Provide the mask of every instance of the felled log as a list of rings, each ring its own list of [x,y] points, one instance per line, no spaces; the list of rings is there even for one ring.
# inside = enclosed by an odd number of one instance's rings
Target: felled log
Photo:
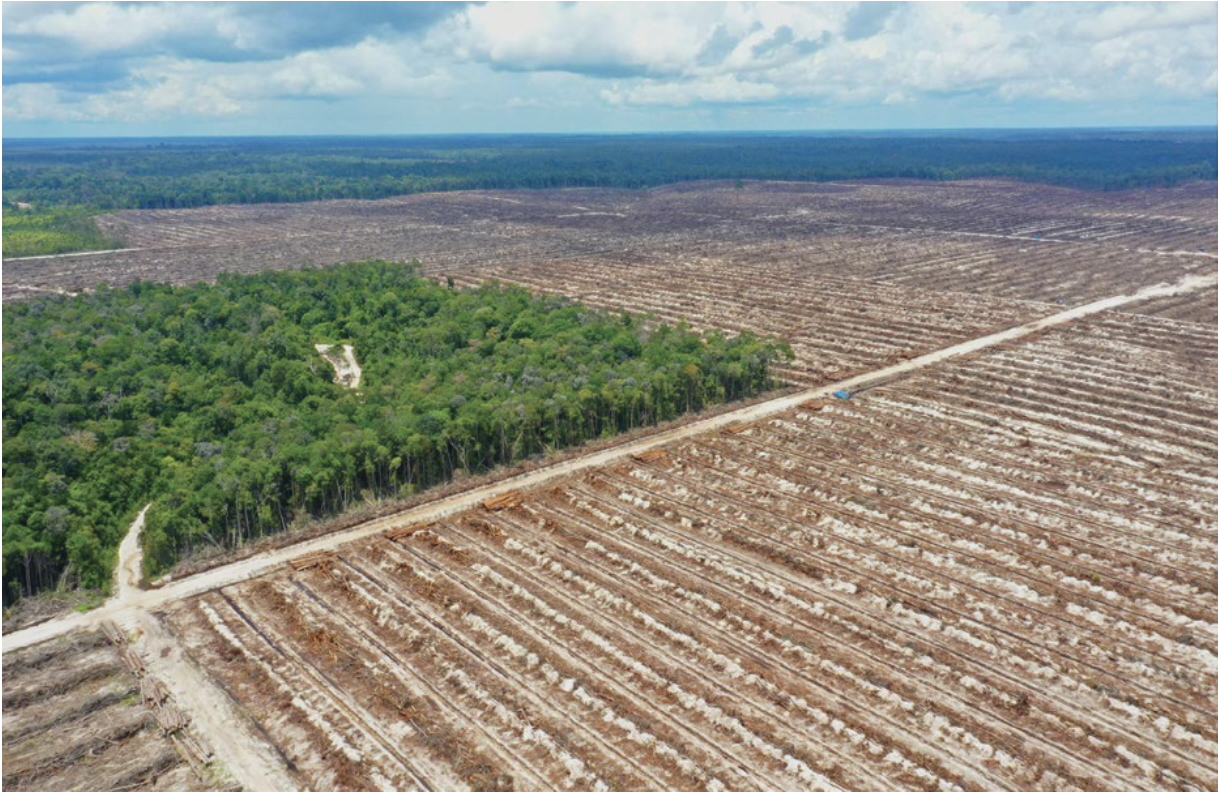
[[[486,499],[482,502],[482,506],[486,509],[492,511],[497,511],[517,506],[521,504],[524,500],[524,495],[519,491],[510,491],[503,494]]]
[[[421,531],[434,527],[434,522],[427,522],[408,525],[404,525],[392,528],[382,533],[385,538],[392,541],[398,541],[409,537]]]
[[[332,562],[336,559],[335,553],[331,551],[320,551],[303,555],[299,557],[289,560],[289,564],[293,569],[298,571],[310,569],[314,567]]]

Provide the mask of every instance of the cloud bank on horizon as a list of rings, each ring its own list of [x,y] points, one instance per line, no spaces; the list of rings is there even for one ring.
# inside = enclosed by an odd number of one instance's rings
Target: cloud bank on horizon
[[[1218,125],[1218,3],[602,3],[239,3],[3,2],[3,117],[6,137],[52,135],[295,134],[964,127]]]

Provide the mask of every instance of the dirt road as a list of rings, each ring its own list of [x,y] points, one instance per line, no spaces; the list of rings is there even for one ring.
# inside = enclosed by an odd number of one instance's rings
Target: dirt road
[[[227,773],[248,791],[293,791],[298,788],[285,767],[283,760],[266,741],[250,732],[247,722],[236,713],[237,706],[183,651],[179,642],[154,616],[141,609],[133,609],[123,614],[122,625],[132,633],[150,674],[165,684],[176,702],[190,717],[198,733],[204,736]]]
[[[116,593],[113,600],[118,603],[124,603],[141,590],[142,574],[142,547],[139,540],[144,526],[145,515],[151,504],[151,502],[142,508],[134,520],[119,548],[119,559],[116,575]]]

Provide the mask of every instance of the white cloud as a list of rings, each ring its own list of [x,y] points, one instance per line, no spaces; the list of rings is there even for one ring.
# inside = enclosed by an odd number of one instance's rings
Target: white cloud
[[[599,73],[645,72],[655,74],[680,73],[695,59],[706,38],[711,34],[718,13],[701,3],[677,4],[652,3],[640,4],[596,3],[566,4],[530,3],[494,3],[471,7],[439,28],[432,37],[434,49],[450,46],[459,57],[484,61],[495,67],[519,71],[558,70]]]
[[[353,46],[306,52],[287,58],[275,66],[270,76],[270,84],[281,93],[296,96],[340,97],[358,94],[433,95],[447,87],[450,81],[443,72],[415,72],[410,48],[369,38]]]
[[[103,2],[86,2],[71,8],[17,20],[8,26],[8,34],[32,35],[58,39],[86,53],[129,50],[134,47],[157,42],[175,34],[218,35],[239,45],[242,26],[228,17],[229,8],[223,4],[209,3],[140,3],[125,5]]]
[[[1032,4],[1014,13],[1003,4],[912,3],[876,10],[845,3],[739,4],[587,3],[583,4],[503,3],[469,8],[438,29],[431,44],[503,70],[558,70],[616,82],[599,94],[609,104],[674,105],[820,98],[843,102],[916,101],[924,95],[982,91],[1004,101],[1039,97],[1069,102],[1169,92],[1183,98],[1201,98],[1218,60],[1218,6],[1212,3]],[[861,36],[851,28],[853,15],[862,11],[878,17]]]
[[[6,86],[3,91],[3,112],[5,121],[44,121],[81,121],[88,118],[83,112],[72,108],[60,90],[52,85],[43,83],[30,83]]]
[[[774,84],[743,82],[730,75],[721,75],[712,78],[681,83],[648,80],[632,88],[622,88],[615,86],[602,92],[601,97],[612,105],[632,104],[685,106],[694,103],[742,103],[776,99],[780,92]]]
[[[318,3],[311,8],[277,3],[93,3],[73,5],[7,3],[4,14],[5,119],[19,121],[257,116],[271,100],[291,97],[331,100],[427,97],[517,110],[592,107],[617,114],[634,105],[651,114],[667,106],[693,115],[709,105],[795,108],[901,106],[901,113],[965,94],[991,106],[1037,103],[1104,103],[1125,108],[1165,101],[1212,105],[1218,85],[1218,3],[977,3],[498,3],[433,11],[399,3],[364,4]]]

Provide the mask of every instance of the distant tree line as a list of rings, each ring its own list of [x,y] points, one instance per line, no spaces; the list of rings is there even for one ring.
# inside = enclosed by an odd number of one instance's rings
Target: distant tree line
[[[106,587],[126,525],[140,505],[152,500],[144,536],[147,569],[156,575],[199,547],[230,547],[286,528],[300,518],[333,514],[368,498],[404,495],[449,480],[457,471],[474,473],[551,450],[666,420],[713,403],[755,395],[774,386],[770,363],[793,355],[785,344],[749,335],[698,334],[683,326],[641,324],[633,316],[600,314],[571,301],[493,285],[458,291],[419,277],[412,266],[375,262],[304,271],[220,277],[218,283],[176,287],[147,283],[70,298],[56,297],[4,305],[3,577],[5,602],[63,583]],[[333,370],[313,349],[316,342],[352,343],[364,372],[359,392],[332,383]]]
[[[593,187],[643,188],[684,181],[753,179],[813,181],[882,178],[949,180],[990,177],[1013,179],[1097,190],[1174,185],[1184,181],[1218,179],[1218,141],[1213,130],[1204,131],[983,133],[830,136],[805,134],[574,136],[471,136],[392,138],[285,138],[141,140],[5,141],[4,197],[44,205],[73,205],[99,209],[189,207],[228,203],[295,202],[334,198],[372,199],[417,192],[467,189]]]

